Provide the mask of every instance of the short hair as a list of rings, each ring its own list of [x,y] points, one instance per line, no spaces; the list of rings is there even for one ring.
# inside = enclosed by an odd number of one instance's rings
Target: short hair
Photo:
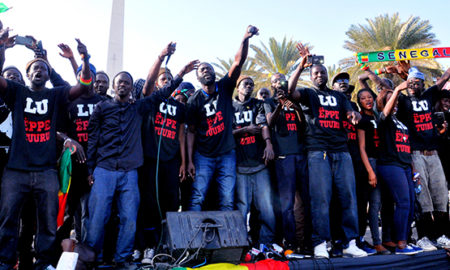
[[[110,79],[107,73],[103,71],[99,71],[95,74],[98,75],[100,75],[101,74],[107,77],[109,83]]]
[[[131,74],[129,72],[125,71],[121,71],[117,73],[114,77],[112,83],[113,81],[113,85],[114,85],[115,79],[121,74],[125,74],[129,76],[131,80],[131,85],[133,85],[133,78]]]
[[[311,77],[313,68],[318,67],[322,67],[326,71],[328,72],[326,67],[324,65],[320,64],[313,64],[310,68],[310,75]]]

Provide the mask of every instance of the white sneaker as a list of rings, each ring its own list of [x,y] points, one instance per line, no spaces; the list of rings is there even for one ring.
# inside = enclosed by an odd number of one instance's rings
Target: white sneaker
[[[417,245],[425,251],[432,251],[437,250],[436,246],[434,246],[432,242],[426,237],[424,237],[417,241]]]
[[[144,253],[143,258],[141,262],[143,264],[151,264],[152,262],[152,260],[154,256],[155,250],[152,248],[148,248],[144,250]]]
[[[442,248],[450,248],[450,240],[446,235],[442,235],[442,236],[438,238],[436,242],[437,242],[438,246]]]
[[[317,258],[329,258],[329,253],[327,251],[326,242],[324,242],[314,247],[314,257]]]
[[[140,251],[136,249],[137,250],[134,250],[132,255],[132,259],[134,262],[138,261],[141,257],[141,253]]]
[[[355,238],[349,242],[349,246],[348,247],[343,249],[343,257],[365,257],[369,255],[364,251],[361,249],[357,247]]]

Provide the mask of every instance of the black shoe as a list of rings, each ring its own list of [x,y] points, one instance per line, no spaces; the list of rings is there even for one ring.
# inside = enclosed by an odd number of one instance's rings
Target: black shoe
[[[334,258],[338,257],[342,257],[343,255],[343,247],[341,242],[335,242],[332,247],[331,252],[330,250],[331,257],[335,257]]]

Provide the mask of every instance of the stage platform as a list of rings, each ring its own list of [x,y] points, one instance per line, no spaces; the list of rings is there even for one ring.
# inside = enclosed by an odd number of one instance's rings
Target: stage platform
[[[292,261],[289,262],[289,270],[298,269],[356,269],[360,270],[367,269],[374,269],[378,270],[385,269],[400,269],[404,270],[417,269],[450,269],[450,259],[446,254],[445,250],[436,250],[438,251],[424,252],[412,256],[402,255],[377,255],[360,258],[342,258],[320,259],[308,259]]]

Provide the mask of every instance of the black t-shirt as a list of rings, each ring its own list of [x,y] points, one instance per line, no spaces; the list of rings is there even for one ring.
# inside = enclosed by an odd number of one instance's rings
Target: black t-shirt
[[[265,146],[265,144],[261,134],[253,134],[245,133],[243,134],[235,135],[236,149],[237,165],[240,167],[255,167],[264,163],[262,158]],[[239,129],[251,125],[259,125],[266,126],[267,124],[264,112],[263,102],[254,98],[251,98],[247,101],[242,103],[237,99],[233,100],[234,113],[233,124],[233,129]]]
[[[274,147],[274,151],[277,156],[283,156],[293,154],[302,154],[304,149],[303,144],[303,139],[302,135],[303,130],[301,130],[300,125],[300,121],[298,113],[292,108],[287,109],[283,108],[280,113],[272,129],[272,142]],[[272,98],[265,101],[264,105],[265,113],[273,113],[277,106],[279,102]]]
[[[344,152],[348,151],[347,143],[348,139],[347,131],[345,130],[343,122],[347,119],[347,112],[353,110],[345,95],[339,92],[328,89],[324,90],[306,88],[302,88],[298,90],[301,94],[300,101],[303,106],[303,110],[306,120],[306,147],[308,151],[317,151]]]
[[[177,101],[173,98],[166,99],[161,96],[156,96],[151,110],[144,118],[143,134],[144,154],[147,157],[156,158],[157,156],[158,146],[160,138],[162,139],[160,149],[160,160],[164,161],[168,161],[176,157],[180,149],[179,136],[179,131],[180,125],[184,124],[186,111],[185,110],[185,105]]]
[[[90,117],[95,108],[96,104],[106,99],[99,95],[95,94],[89,97],[81,96],[71,102],[68,108],[68,116],[69,120],[68,133],[69,137],[74,139],[78,141],[85,150],[87,150],[88,132],[88,126]]]
[[[375,115],[371,116],[366,114],[361,114],[362,118],[358,124],[356,129],[360,129],[365,131],[365,149],[368,157],[371,158],[378,158],[378,149],[380,141],[380,140],[377,127],[378,127],[377,121],[378,121],[376,116]]]
[[[209,95],[202,89],[196,91],[189,99],[187,103],[187,114],[186,123],[189,125],[194,125],[196,129],[195,146],[198,152],[202,155],[209,157],[214,157],[228,152],[235,148],[234,138],[232,132],[233,115],[234,111],[232,104],[232,95],[236,83],[227,76],[216,82],[216,90],[213,94]]]
[[[437,150],[437,134],[432,122],[432,107],[438,97],[439,90],[437,86],[434,85],[423,92],[419,98],[412,96],[411,97],[403,95],[403,94],[399,96],[398,107],[398,111],[397,115],[399,120],[403,122],[409,129],[411,137],[411,146],[413,150]]]
[[[17,83],[7,80],[7,87],[2,97],[7,105],[13,111],[13,133],[10,151],[10,156],[7,167],[9,168],[27,171],[40,171],[48,169],[55,168],[57,159],[56,140],[56,128],[58,117],[58,113],[62,108],[67,106],[69,101],[68,97],[70,86],[57,87],[52,89],[47,89],[39,91],[32,91],[27,87]]]
[[[379,150],[379,158],[377,162],[378,164],[387,165],[394,165],[403,167],[407,167],[411,165],[412,160],[411,155],[411,151],[408,128],[394,116],[390,115],[385,117],[381,112],[378,126],[378,130],[380,139]]]
[[[360,159],[359,147],[358,142],[356,128],[351,122],[346,119],[342,122],[344,127],[347,132],[348,143],[349,151],[352,157],[352,159],[355,163],[355,159]],[[351,106],[354,111],[358,111],[358,108],[355,102],[350,101]]]

